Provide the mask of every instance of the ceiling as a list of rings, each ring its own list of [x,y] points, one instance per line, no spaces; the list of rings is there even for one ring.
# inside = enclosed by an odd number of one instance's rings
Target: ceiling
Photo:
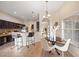
[[[45,7],[46,5],[44,1],[0,1],[0,11],[2,11],[11,15],[18,18],[26,21],[27,20],[32,20],[32,11],[36,13],[39,13],[40,15],[40,13],[45,11]],[[65,3],[62,1],[49,1],[47,5],[49,13],[52,14],[57,10],[62,7],[62,5]]]

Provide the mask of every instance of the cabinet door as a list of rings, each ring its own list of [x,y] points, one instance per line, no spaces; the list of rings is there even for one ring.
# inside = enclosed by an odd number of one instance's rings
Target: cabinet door
[[[8,36],[7,37],[7,43],[10,42],[14,41],[13,40],[11,35],[10,35]]]
[[[2,30],[4,27],[4,23],[3,25],[4,22],[2,20],[1,26]]]
[[[5,24],[5,28],[8,28],[8,22],[6,20]]]
[[[0,37],[0,46],[4,44],[4,37]]]
[[[7,26],[6,25],[6,21],[3,21],[3,28],[4,30]]]
[[[2,27],[2,22],[0,20],[0,30]]]
[[[0,39],[0,46],[1,44],[1,37]]]

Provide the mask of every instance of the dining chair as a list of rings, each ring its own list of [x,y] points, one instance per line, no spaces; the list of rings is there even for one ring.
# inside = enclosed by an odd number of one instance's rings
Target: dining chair
[[[71,39],[68,39],[65,44],[66,45],[62,46],[54,45],[55,48],[61,51],[62,51],[62,56],[64,56],[64,51],[65,53],[68,49]]]
[[[53,50],[51,49],[54,49],[54,46],[49,46],[49,45],[46,39],[42,39],[43,50],[46,51],[48,51],[49,53]]]

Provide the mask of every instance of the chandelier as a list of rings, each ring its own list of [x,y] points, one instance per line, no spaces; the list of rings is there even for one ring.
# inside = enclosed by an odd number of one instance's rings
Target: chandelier
[[[47,19],[51,16],[48,12],[48,5],[47,7],[48,1],[45,1],[46,5],[45,7],[46,11],[45,9],[45,15],[43,15],[43,19]]]

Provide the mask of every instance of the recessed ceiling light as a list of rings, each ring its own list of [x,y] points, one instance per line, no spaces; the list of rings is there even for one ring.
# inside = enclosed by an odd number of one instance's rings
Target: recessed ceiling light
[[[16,14],[16,11],[13,13]]]
[[[45,18],[45,16],[42,17]]]
[[[48,18],[49,17],[52,15],[48,14]]]
[[[35,17],[34,15],[33,17]]]

